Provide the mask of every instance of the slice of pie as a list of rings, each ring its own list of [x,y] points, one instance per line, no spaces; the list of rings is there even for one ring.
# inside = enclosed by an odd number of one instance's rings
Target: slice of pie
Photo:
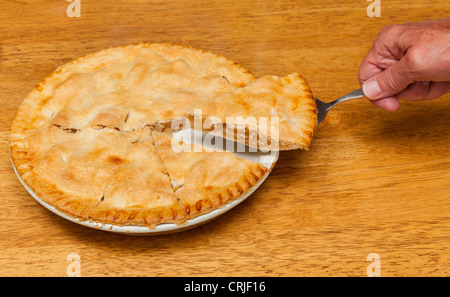
[[[233,152],[214,150],[206,150],[198,144],[190,144],[178,142],[169,134],[153,131],[153,138],[156,150],[164,164],[175,190],[175,194],[185,211],[188,218],[193,218],[199,215],[217,208],[233,200],[238,198],[258,182],[268,170],[260,164],[244,159],[238,158]]]
[[[309,87],[304,78],[296,73],[294,73],[282,78],[275,76],[264,76],[242,88],[238,88],[209,100],[197,102],[195,108],[200,111],[202,117],[210,117],[209,125],[222,124],[223,136],[239,141],[241,139],[245,140],[245,144],[265,150],[273,150],[308,149],[317,123],[317,108]],[[191,116],[196,116],[194,108],[190,108]]]

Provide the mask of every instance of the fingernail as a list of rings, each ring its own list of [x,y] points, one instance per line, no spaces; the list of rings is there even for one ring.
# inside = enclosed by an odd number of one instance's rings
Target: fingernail
[[[378,99],[379,96],[382,95],[382,91],[378,82],[377,79],[373,79],[364,83],[362,89],[363,87],[363,93],[370,99]]]

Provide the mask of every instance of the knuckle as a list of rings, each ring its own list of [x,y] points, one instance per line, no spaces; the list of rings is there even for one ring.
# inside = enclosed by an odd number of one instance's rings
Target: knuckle
[[[395,25],[388,25],[384,27],[380,30],[379,35],[379,36],[383,36],[388,34],[392,29],[392,27]]]
[[[405,72],[411,79],[418,80],[422,79],[427,66],[427,54],[423,49],[419,48],[411,48],[404,57],[406,66]]]
[[[402,31],[405,26],[406,25],[398,24],[391,24],[382,28],[380,32],[380,35],[393,34],[397,33],[401,31]]]

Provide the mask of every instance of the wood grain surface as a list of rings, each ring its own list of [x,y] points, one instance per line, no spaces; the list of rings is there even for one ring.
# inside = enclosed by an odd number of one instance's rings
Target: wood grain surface
[[[358,88],[358,67],[382,26],[394,23],[415,22],[450,16],[450,6],[447,0],[426,1],[412,0],[381,1],[381,17],[367,17],[366,9],[370,2],[363,0],[301,0],[265,1],[261,0],[157,1],[81,0],[81,17],[68,17],[65,10],[71,3],[64,0],[14,1],[2,0],[0,12],[0,261],[0,276],[67,276],[68,255],[75,253],[80,257],[81,276],[368,276],[367,269],[372,260],[367,258],[372,253],[379,255],[381,276],[450,276],[450,95],[429,102],[411,103],[403,102],[400,111],[392,113],[378,109],[364,99],[348,101],[334,108],[317,130],[309,151],[283,151],[274,170],[262,186],[248,199],[225,215],[203,226],[182,233],[153,237],[136,237],[113,234],[80,226],[49,212],[29,195],[15,176],[9,158],[8,141],[11,122],[20,103],[39,81],[65,62],[103,48],[145,41],[179,43],[211,51],[234,60],[258,76],[267,74],[284,75],[297,71],[307,79],[316,97],[330,101]]]

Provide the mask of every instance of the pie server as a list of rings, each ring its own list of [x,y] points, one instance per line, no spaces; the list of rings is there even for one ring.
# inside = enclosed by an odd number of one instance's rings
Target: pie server
[[[317,125],[318,125],[322,122],[326,115],[329,110],[336,105],[342,102],[347,100],[359,98],[364,97],[363,92],[362,94],[362,89],[358,89],[358,90],[352,92],[331,102],[327,103],[323,102],[316,98],[313,99],[315,100],[317,107]]]

